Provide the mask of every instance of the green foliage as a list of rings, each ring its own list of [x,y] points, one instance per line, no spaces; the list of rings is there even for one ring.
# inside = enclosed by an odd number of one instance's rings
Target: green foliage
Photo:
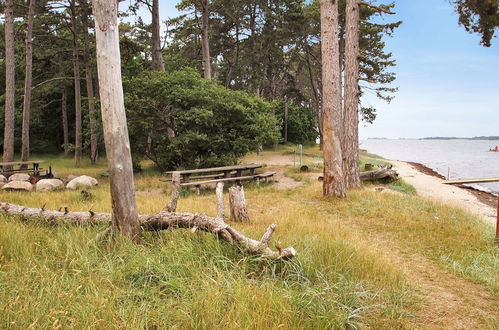
[[[288,104],[288,113],[287,142],[299,144],[304,144],[316,141],[318,134],[315,116],[315,112],[311,107],[299,106],[292,104]],[[284,137],[285,106],[283,102],[279,102],[276,106],[276,114],[282,123],[282,137]]]
[[[201,78],[192,68],[170,73],[160,72],[145,72],[139,76],[125,81],[125,99],[133,154],[136,158],[145,155],[163,169],[201,167],[222,165],[234,163],[240,157],[262,144],[275,143],[278,138],[279,130],[276,117],[271,113],[271,105],[255,96],[240,92],[230,91],[210,81]]]
[[[499,0],[453,0],[459,15],[459,24],[463,25],[468,32],[473,33],[479,33],[482,37],[481,44],[487,47],[491,47],[491,41],[494,36],[496,29],[499,28]]]

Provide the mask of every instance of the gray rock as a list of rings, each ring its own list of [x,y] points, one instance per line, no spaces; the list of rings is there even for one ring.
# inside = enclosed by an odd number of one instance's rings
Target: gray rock
[[[8,181],[6,177],[2,175],[0,175],[0,185],[2,183],[6,183]]]
[[[92,187],[98,185],[98,181],[96,179],[89,176],[84,175],[79,177],[78,177],[71,180],[66,186],[67,189],[75,190],[81,188],[87,188]]]
[[[67,183],[68,183],[72,180],[78,177],[76,176],[71,174],[69,175],[68,175],[65,181]]]
[[[57,179],[42,179],[36,183],[36,191],[52,191],[64,188],[64,184],[61,180]]]
[[[30,183],[26,181],[11,181],[3,186],[1,189],[5,190],[20,191],[32,191],[33,189],[33,185]]]
[[[25,173],[14,173],[16,174],[12,174],[9,178],[8,181],[29,181],[30,177],[31,176]]]

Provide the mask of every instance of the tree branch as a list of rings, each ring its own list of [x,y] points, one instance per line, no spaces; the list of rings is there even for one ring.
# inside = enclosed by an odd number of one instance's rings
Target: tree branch
[[[359,1],[359,5],[364,5],[366,6],[374,9],[387,14],[393,15],[396,13],[389,11],[389,10],[379,6],[377,6],[373,4],[363,1]]]

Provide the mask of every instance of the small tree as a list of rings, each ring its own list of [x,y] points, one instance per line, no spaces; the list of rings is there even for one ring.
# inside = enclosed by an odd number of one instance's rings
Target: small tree
[[[135,196],[131,155],[123,95],[121,71],[118,24],[117,13],[118,15],[117,1],[99,0],[93,0],[93,9],[95,21],[97,60],[101,100],[101,108],[106,152],[110,177],[110,184],[113,210],[112,221],[115,231],[129,238],[135,238],[139,233],[139,224]]]
[[[5,109],[5,113],[3,157],[3,162],[12,162],[14,155],[14,147],[15,107],[15,65],[14,42],[14,23],[13,0],[6,0],[4,3],[5,27],[5,58],[6,76]]]

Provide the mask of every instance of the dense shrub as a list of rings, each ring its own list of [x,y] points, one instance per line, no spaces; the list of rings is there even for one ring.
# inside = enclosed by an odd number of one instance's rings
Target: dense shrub
[[[271,111],[271,105],[257,97],[241,92],[230,91],[210,81],[201,78],[192,68],[170,73],[162,72],[146,72],[137,77],[125,81],[125,98],[133,157],[148,156],[162,169],[189,168],[233,164],[238,158],[255,149],[261,144],[273,143],[278,139],[279,133],[278,121]],[[174,132],[174,137],[168,134],[169,126]]]
[[[311,108],[292,104],[288,104],[288,137],[287,142],[304,144],[308,143],[315,142],[318,136],[318,133],[315,116],[315,111]],[[282,125],[281,130],[282,137],[284,137],[284,102],[279,102],[276,106],[276,114],[281,121]]]

